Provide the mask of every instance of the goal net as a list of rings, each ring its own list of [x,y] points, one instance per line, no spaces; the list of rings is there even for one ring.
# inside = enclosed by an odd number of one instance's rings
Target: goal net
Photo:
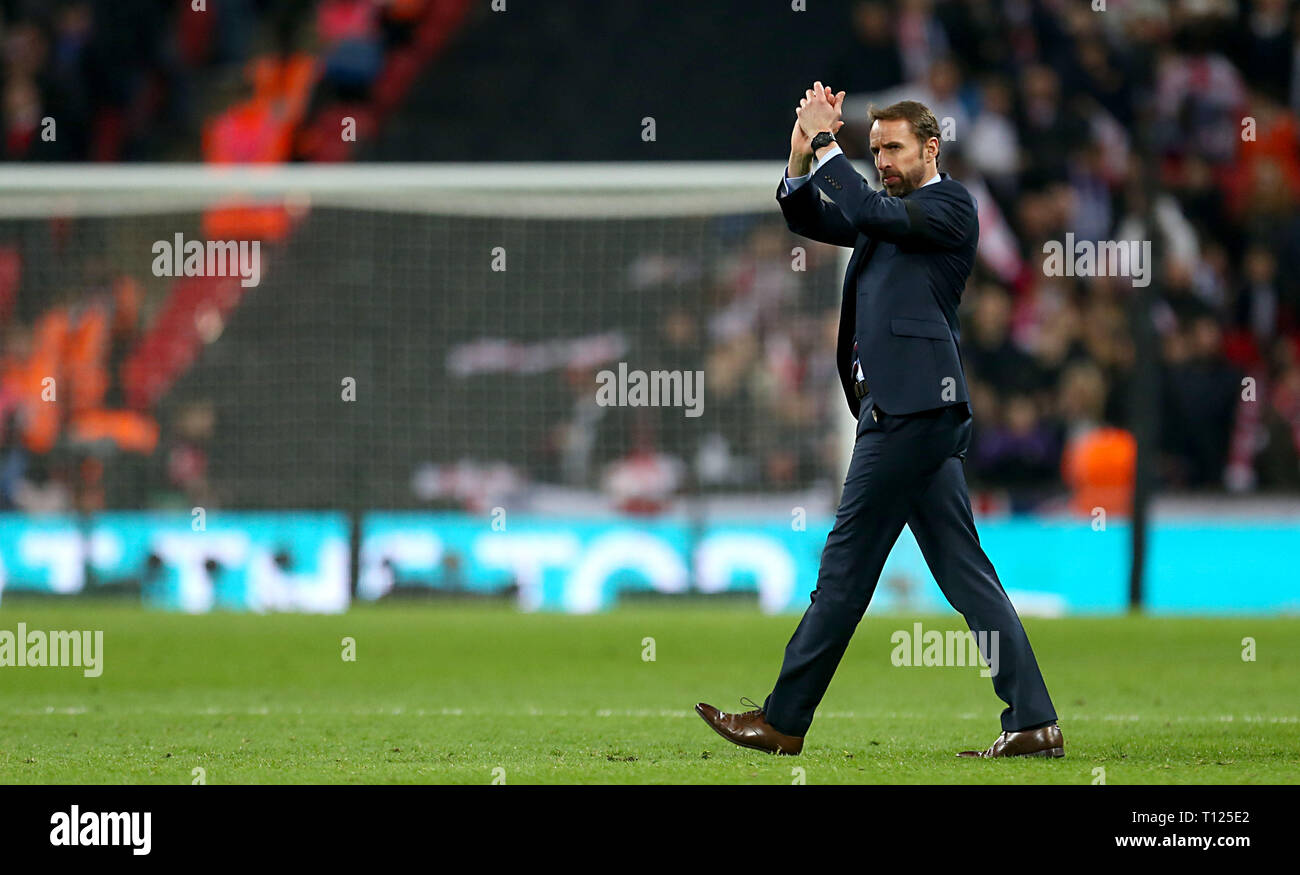
[[[12,386],[6,440],[29,448],[37,500],[86,510],[215,507],[246,509],[525,509],[535,512],[665,512],[685,506],[829,510],[843,470],[843,404],[832,364],[842,253],[789,234],[773,198],[781,167],[764,165],[476,165],[222,168],[173,166],[24,168],[0,172],[0,317]],[[51,388],[56,395],[42,408],[20,402]]]

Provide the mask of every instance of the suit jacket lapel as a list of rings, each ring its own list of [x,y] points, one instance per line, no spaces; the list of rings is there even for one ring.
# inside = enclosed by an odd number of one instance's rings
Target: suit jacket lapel
[[[868,245],[856,249],[847,268],[842,294],[842,300],[836,352],[837,368],[851,412],[857,418],[860,412],[860,402],[855,393],[852,369],[853,347],[856,325],[857,276],[870,259],[877,245],[877,238],[869,238]]]

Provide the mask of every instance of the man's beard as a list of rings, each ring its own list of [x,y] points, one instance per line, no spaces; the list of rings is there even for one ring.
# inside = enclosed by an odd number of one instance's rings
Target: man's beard
[[[899,174],[899,181],[891,185],[887,183],[884,186],[887,193],[893,197],[900,197],[909,193],[919,187],[921,181],[919,175],[925,171],[923,166],[917,173],[917,178],[913,178],[908,174]]]

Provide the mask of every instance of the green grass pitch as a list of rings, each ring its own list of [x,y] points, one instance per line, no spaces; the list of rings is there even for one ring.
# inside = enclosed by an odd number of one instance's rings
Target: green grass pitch
[[[1096,783],[1136,783],[1295,783],[1300,777],[1300,619],[1028,618],[1026,624],[1059,713],[1068,755],[1063,760],[957,760],[956,750],[991,744],[999,730],[1000,702],[975,668],[897,667],[890,664],[890,635],[918,618],[867,614],[797,758],[778,758],[732,746],[714,734],[692,711],[697,700],[741,711],[740,696],[763,701],[798,615],[768,616],[734,606],[633,606],[596,616],[525,615],[505,606],[420,603],[358,607],[341,616],[172,615],[112,603],[25,601],[10,596],[0,608],[0,629],[103,629],[104,674],[88,679],[76,668],[0,667],[0,783],[192,783],[199,768],[209,783],[686,783],[713,784],[950,783]],[[956,614],[921,618],[927,628],[964,629]],[[1242,639],[1256,640],[1256,660],[1244,662]],[[355,639],[355,662],[342,659],[344,637]],[[646,638],[654,639],[654,660],[643,659]]]

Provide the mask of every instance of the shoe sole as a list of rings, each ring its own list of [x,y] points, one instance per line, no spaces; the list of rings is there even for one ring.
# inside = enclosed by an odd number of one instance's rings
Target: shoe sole
[[[696,708],[696,712],[706,724],[712,729],[722,738],[735,745],[740,747],[778,756],[796,756],[800,754],[790,754],[778,749],[774,750],[754,745],[746,744],[736,740],[727,735]]]
[[[1065,754],[1063,747],[1057,747],[1028,753],[1003,755],[995,757],[988,757],[980,755],[974,756],[963,756],[959,753],[957,758],[968,758],[973,759],[1034,757],[1049,758],[1063,758]]]

